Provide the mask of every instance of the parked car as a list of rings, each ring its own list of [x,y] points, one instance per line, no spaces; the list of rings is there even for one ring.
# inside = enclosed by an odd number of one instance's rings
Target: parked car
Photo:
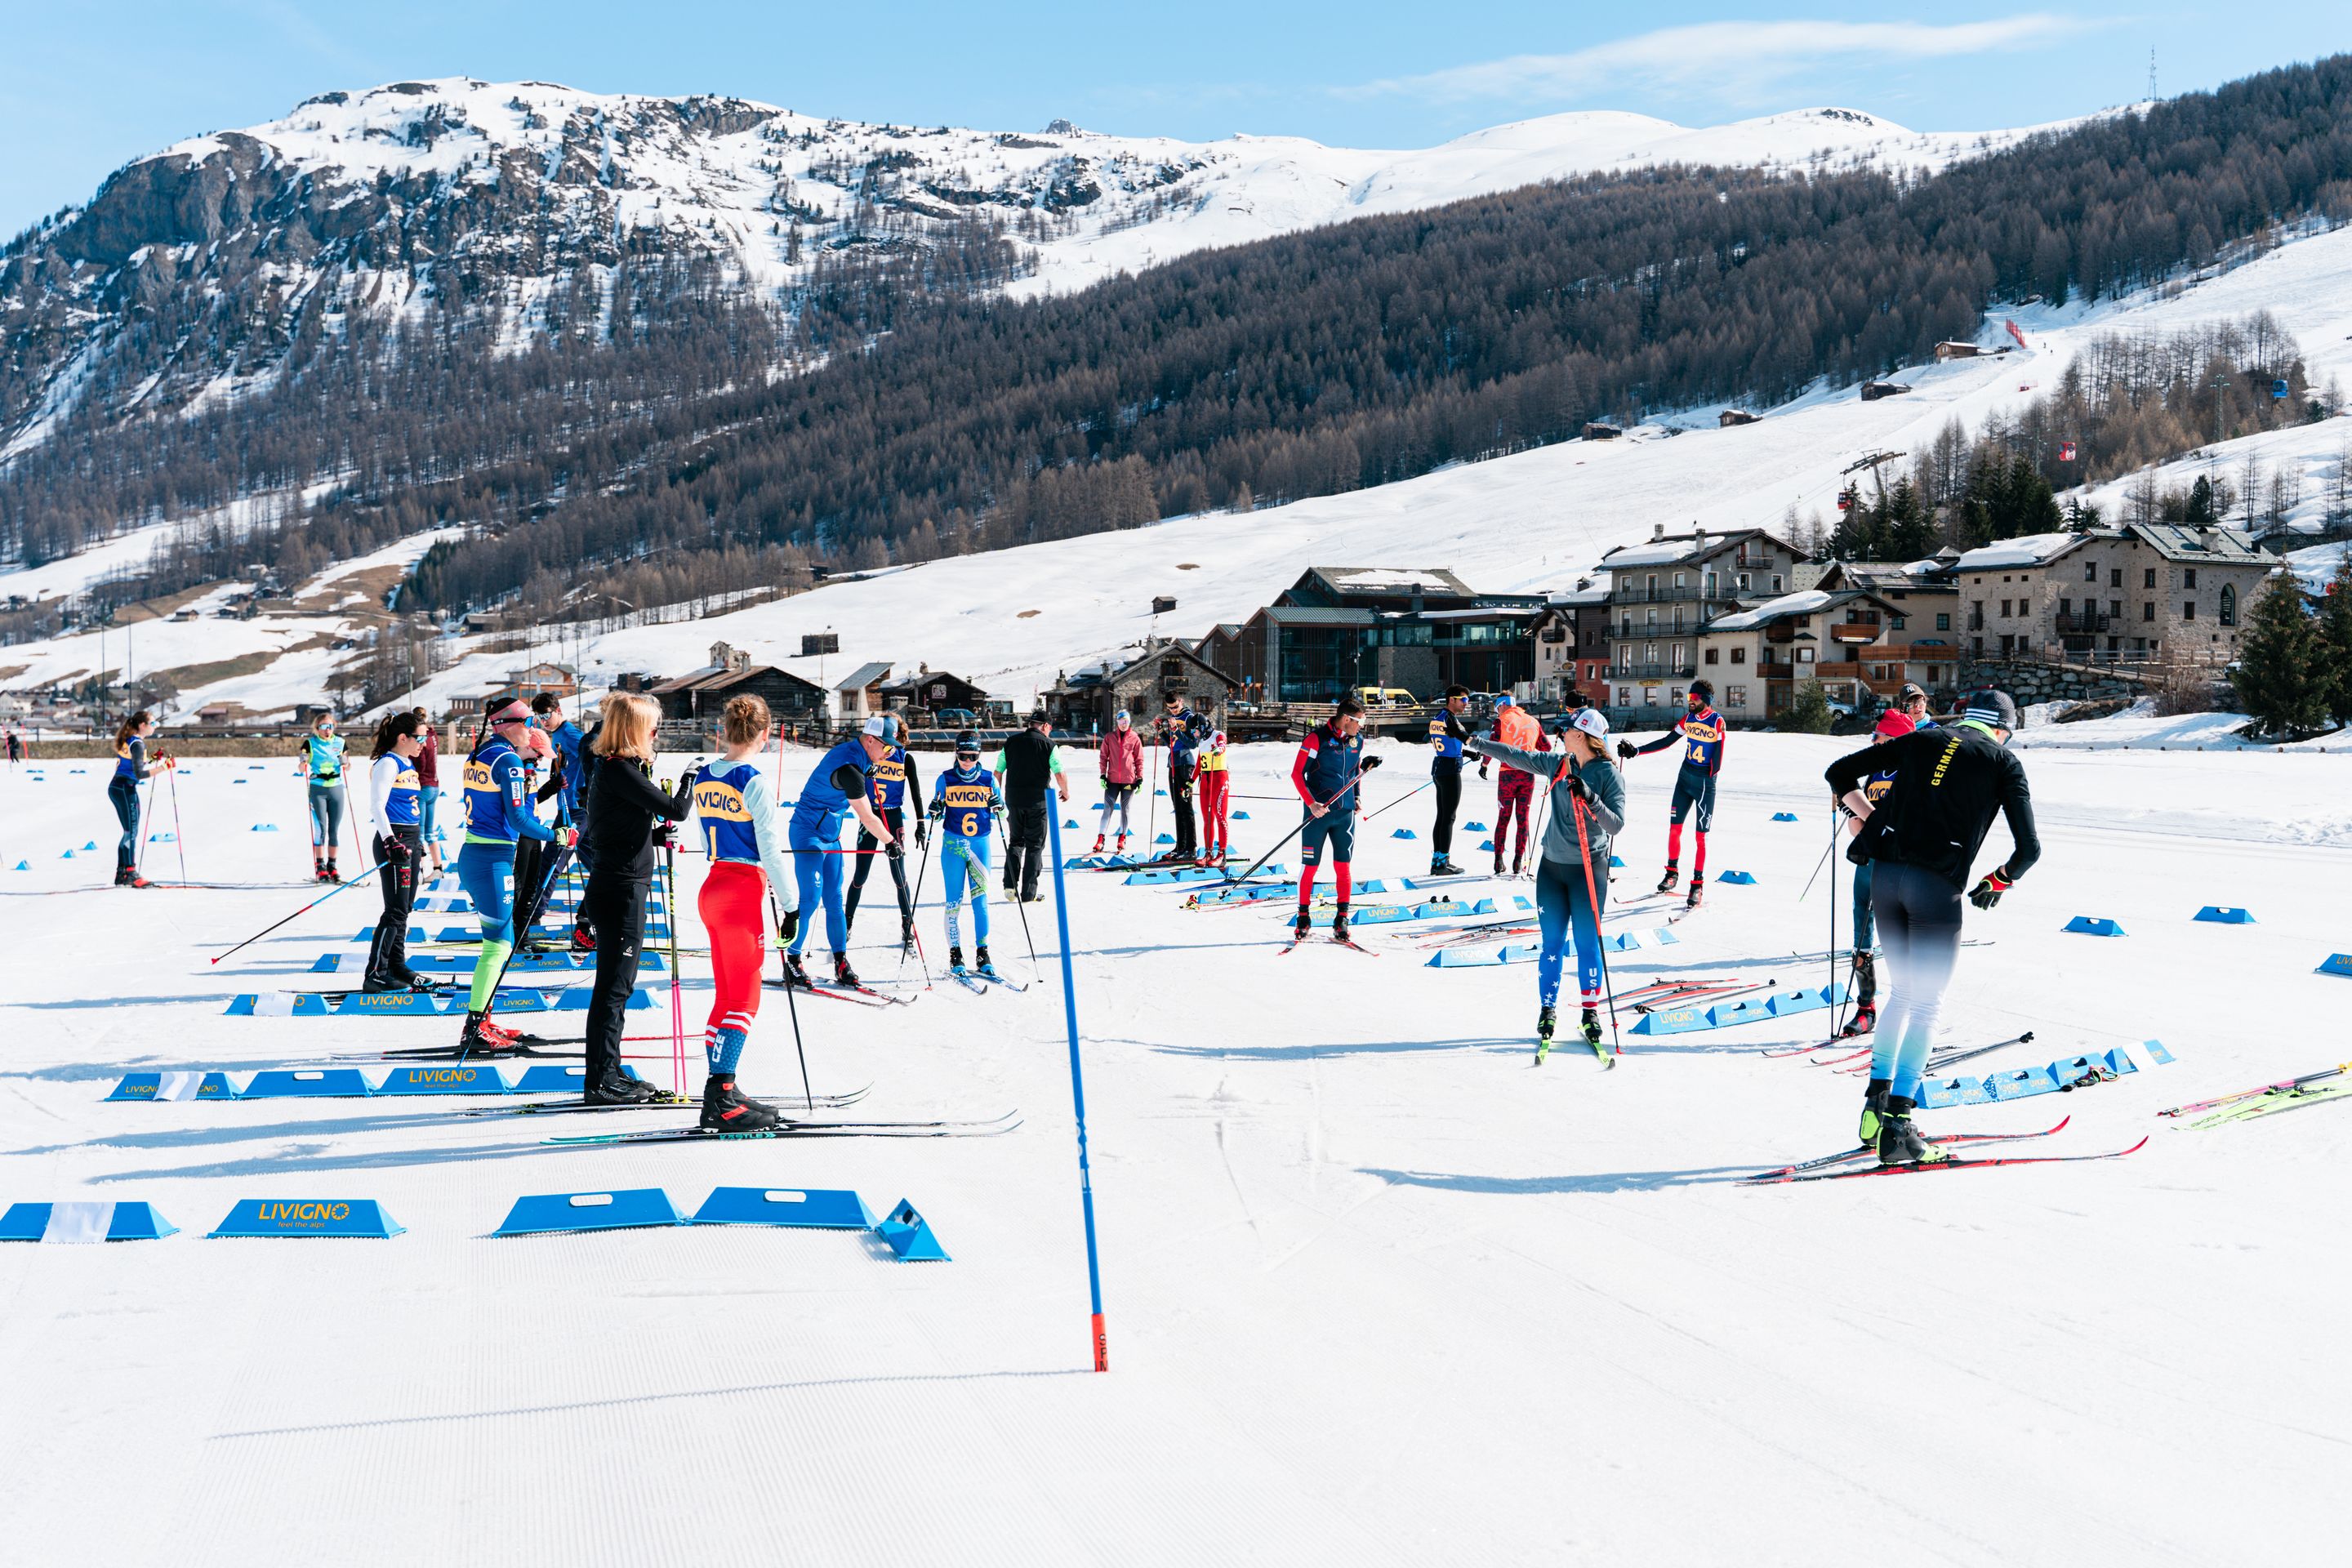
[[[977,721],[972,710],[960,708],[948,708],[935,710],[932,716],[932,721],[936,727],[943,729],[962,729],[975,727]]]
[[[1356,695],[1367,710],[1416,706],[1418,701],[1409,690],[1402,689],[1367,686],[1356,689]]]

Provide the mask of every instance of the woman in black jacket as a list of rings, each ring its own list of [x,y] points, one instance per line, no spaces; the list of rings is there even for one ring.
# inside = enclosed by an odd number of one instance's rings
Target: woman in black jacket
[[[659,710],[652,699],[618,691],[608,696],[595,744],[596,758],[582,858],[591,866],[582,912],[596,934],[596,975],[586,1021],[585,1101],[593,1104],[643,1104],[663,1098],[652,1086],[622,1073],[620,1046],[626,1005],[635,990],[656,842],[667,842],[667,825],[688,816],[698,772],[689,766],[671,794],[659,790],[651,778]]]

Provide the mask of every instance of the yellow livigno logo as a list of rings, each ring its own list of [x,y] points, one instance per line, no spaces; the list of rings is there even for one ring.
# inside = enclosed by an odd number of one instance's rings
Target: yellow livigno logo
[[[407,1068],[406,1081],[413,1083],[472,1083],[478,1080],[479,1069],[468,1067],[449,1068]]]
[[[280,1225],[309,1224],[312,1225],[346,1220],[351,1216],[351,1205],[344,1202],[310,1201],[307,1202],[263,1202],[256,1217],[258,1222]]]

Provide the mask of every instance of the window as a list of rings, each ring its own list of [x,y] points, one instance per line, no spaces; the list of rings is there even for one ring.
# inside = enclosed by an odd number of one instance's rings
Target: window
[[[2195,599],[2184,600],[2181,618],[2185,621],[2194,620],[2197,607]]]
[[[1777,595],[1784,592],[1783,585],[1784,580],[1782,574],[1774,574],[1771,579],[1772,592]]]
[[[1644,644],[1643,662],[1646,665],[1655,665],[1659,659],[1657,644],[1654,642]]]
[[[1937,613],[1935,618],[1936,624],[1935,629],[1938,631],[1948,631],[1951,629],[1950,622],[1951,618],[1949,613]]]
[[[2143,604],[2143,622],[2153,622],[2156,617],[2156,607],[2153,601],[2149,601]]]
[[[2109,570],[2108,587],[2119,589],[2122,585],[2123,573],[2121,568],[2117,567]]]
[[[2123,620],[2125,614],[2124,604],[2121,600],[2109,601],[2109,616],[2115,620]]]
[[[1651,574],[1646,576],[1646,590],[1651,596],[1654,597],[1658,587],[1659,580],[1655,574]]]
[[[2236,593],[2233,585],[2224,584],[2220,594],[2220,623],[2225,626],[2235,626],[2237,623]]]
[[[1747,662],[1747,657],[1748,649],[1743,646],[1734,646],[1731,650],[1730,663],[1735,666],[1743,665]]]
[[[1687,574],[1678,570],[1674,575],[1674,587],[1678,590],[1684,589],[1687,584]]]
[[[2186,568],[2183,573],[2183,589],[2194,590],[2197,586],[2197,570],[2192,568]]]
[[[1655,687],[1646,687],[1643,689],[1643,705],[1647,707],[1657,707],[1661,705],[1660,689]]]
[[[2098,568],[2095,562],[2085,561],[2084,581],[2095,584],[2098,579]]]
[[[1619,706],[1622,708],[1631,708],[1633,703],[1633,694],[1632,689],[1621,687],[1618,690],[1618,697]]]
[[[1815,650],[1808,646],[1795,649],[1795,662],[1801,663],[1811,663],[1814,661]]]
[[[2071,616],[2073,613],[2073,602],[2071,598],[2062,596],[2059,601],[2059,615]]]
[[[2145,568],[2143,588],[2151,591],[2157,587],[2157,574],[2155,568]]]
[[[1906,629],[1906,616],[1900,615],[1895,615],[1890,617],[1890,628],[1895,631],[1901,631]]]
[[[1705,593],[1707,597],[1716,597],[1718,593],[1718,572],[1710,569],[1705,575]]]
[[[1741,573],[1737,575],[1737,585],[1738,590],[1743,593],[1749,592],[1751,585],[1750,574]]]
[[[1711,646],[1704,649],[1703,659],[1704,663],[1711,666],[1718,663],[1718,649]]]
[[[2011,599],[2004,598],[2000,601],[1999,617],[2003,618],[2010,618],[2011,612]]]
[[[1632,644],[1623,644],[1619,648],[1619,662],[1621,669],[1630,672],[1633,660],[1633,652]]]
[[[1686,667],[1687,659],[1687,644],[1676,643],[1672,646],[1672,664],[1675,668],[1679,669]]]
[[[1740,685],[1732,685],[1726,688],[1726,702],[1727,706],[1737,709],[1744,709],[1747,705],[1747,689]]]

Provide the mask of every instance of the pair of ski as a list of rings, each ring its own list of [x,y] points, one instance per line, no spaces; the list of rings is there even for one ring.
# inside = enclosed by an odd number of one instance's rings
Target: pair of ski
[[[1008,1133],[1022,1124],[1017,1111],[1009,1110],[993,1119],[976,1120],[885,1121],[787,1121],[773,1128],[741,1132],[696,1127],[644,1130],[551,1137],[541,1140],[542,1144],[580,1147],[698,1141],[740,1141],[827,1137],[988,1137]]]
[[[1739,1184],[1752,1186],[2002,1166],[2098,1161],[2125,1157],[2143,1148],[2148,1141],[2146,1136],[2126,1148],[2084,1154],[1996,1154],[1987,1157],[1953,1156],[1940,1161],[1902,1164],[1856,1163],[1877,1159],[1874,1149],[1865,1145],[1740,1179]],[[1962,1132],[1938,1135],[1932,1141],[1941,1148],[1967,1147],[2029,1142],[2055,1134],[2070,1123],[2071,1116],[2041,1131],[2015,1133]]]
[[[1321,938],[1302,938],[1294,934],[1283,942],[1276,955],[1286,955],[1305,941],[1315,941],[1325,944],[1341,946],[1370,956],[1380,956],[1374,951],[1362,946],[1351,938],[1325,937]]]
[[[1727,1000],[1766,989],[1761,983],[1729,982],[1721,984],[1686,984],[1641,998],[1633,1003],[1638,1012],[1650,1013],[1669,1010],[1689,1005]]]
[[[577,1099],[531,1101],[514,1105],[490,1105],[460,1109],[453,1114],[462,1117],[534,1115],[557,1115],[690,1108],[699,1103],[692,1097],[663,1089],[652,1100],[635,1104],[602,1104]],[[809,1098],[782,1096],[803,1105],[833,1110],[844,1110],[865,1098],[871,1089],[871,1085],[856,1090]]]
[[[831,983],[818,983],[805,987],[779,977],[764,979],[763,985],[772,988],[789,988],[801,994],[833,998],[867,1006],[905,1005],[914,1001],[914,996],[889,994],[863,984],[851,987]]]
[[[2200,1130],[2352,1099],[2352,1086],[2325,1085],[2316,1087],[2284,1088],[2251,1098],[2242,1098],[2196,1120],[2189,1125]]]
[[[1574,1037],[1590,1047],[1605,1069],[1613,1069],[1618,1064],[1620,1053],[1604,1040],[1589,1039],[1583,1036],[1580,1027]],[[1538,1034],[1535,1054],[1535,1064],[1539,1066],[1545,1063],[1555,1043],[1553,1037]]]
[[[2029,1043],[2036,1037],[2034,1032],[2029,1030],[2020,1036],[1984,1046],[1939,1052],[1930,1057],[1923,1068],[1924,1075],[1934,1075],[1957,1063],[2014,1046]],[[1811,1060],[1809,1065],[1834,1067],[1838,1071],[1850,1074],[1866,1070],[1868,1058],[1874,1054],[1874,1047],[1865,1046],[1841,1055]],[[1832,1048],[1844,1045],[1856,1037],[1841,1037],[1818,1046],[1806,1046],[1805,1050]]]
[[[2172,1117],[2193,1115],[2251,1100],[2259,1100],[2276,1096],[2298,1094],[2311,1085],[2352,1072],[2352,1062],[2347,1062],[2309,1074],[2160,1110],[2159,1115]]]
[[[1015,993],[1025,992],[1028,984],[1012,981],[992,971],[977,970],[967,967],[951,967],[948,972],[950,977],[976,994],[986,994],[992,985]]]

